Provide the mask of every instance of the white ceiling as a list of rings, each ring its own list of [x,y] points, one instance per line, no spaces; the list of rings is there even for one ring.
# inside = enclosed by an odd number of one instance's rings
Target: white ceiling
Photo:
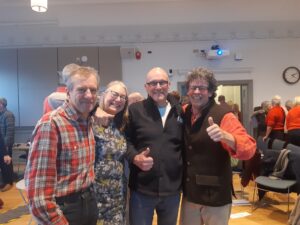
[[[119,43],[151,42],[160,41],[187,41],[262,38],[300,38],[300,0],[253,0],[249,1],[243,0],[48,0],[48,11],[44,13],[36,13],[30,9],[30,0],[0,0],[0,47],[51,46],[74,45],[107,45]]]

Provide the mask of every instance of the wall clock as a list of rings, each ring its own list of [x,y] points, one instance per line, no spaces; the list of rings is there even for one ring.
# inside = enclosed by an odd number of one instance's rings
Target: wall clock
[[[298,82],[300,79],[300,71],[297,67],[291,66],[289,67],[287,67],[283,72],[283,79],[286,83],[290,84],[294,84]]]

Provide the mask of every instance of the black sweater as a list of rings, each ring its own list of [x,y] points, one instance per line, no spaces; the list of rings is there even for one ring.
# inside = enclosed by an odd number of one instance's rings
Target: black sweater
[[[129,186],[131,190],[154,196],[163,196],[172,195],[181,192],[182,174],[182,142],[183,138],[182,133],[182,129],[181,106],[172,96],[168,96],[168,100],[171,105],[171,109],[167,117],[164,128],[159,111],[152,98],[148,97],[146,100],[132,104],[129,108],[129,123],[126,132],[128,149],[127,150],[127,157],[130,163],[130,171]],[[154,162],[152,169],[146,172],[141,170],[132,163],[134,157],[147,147],[150,147],[150,156],[153,158]]]

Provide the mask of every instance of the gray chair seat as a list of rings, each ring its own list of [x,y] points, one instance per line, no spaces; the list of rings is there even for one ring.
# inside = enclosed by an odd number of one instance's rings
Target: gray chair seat
[[[255,179],[255,181],[256,183],[265,187],[269,190],[270,189],[279,189],[283,191],[283,193],[287,193],[288,191],[287,189],[291,187],[296,184],[296,180],[292,180],[278,179],[274,179],[270,177],[262,176],[260,176]]]
[[[265,191],[269,191],[279,193],[286,193],[288,198],[287,207],[287,212],[289,212],[290,196],[291,189],[297,182],[296,180],[276,179],[275,179],[271,177],[264,176],[260,176],[255,179],[255,185],[253,197],[253,210],[254,208],[255,201],[254,201],[256,189]]]

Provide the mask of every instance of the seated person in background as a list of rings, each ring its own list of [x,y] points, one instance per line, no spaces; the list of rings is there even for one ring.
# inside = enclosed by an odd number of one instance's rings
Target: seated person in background
[[[144,100],[144,97],[138,92],[132,92],[134,93],[130,93],[128,96],[128,105],[132,105],[130,104],[137,102]]]
[[[286,119],[286,126],[288,133],[287,132],[288,138],[288,142],[292,144],[300,146],[300,96],[296,96],[294,102],[294,106],[288,113]]]
[[[119,81],[113,81],[108,84],[106,90],[100,97],[99,107],[104,111],[114,116],[105,128],[98,123],[94,123],[93,127],[96,143],[95,166],[95,179],[94,190],[96,194],[97,204],[99,212],[98,217],[98,224],[102,224],[125,225],[125,219],[126,198],[127,186],[127,180],[125,176],[125,159],[124,155],[127,149],[126,141],[124,131],[128,118],[128,113],[127,108],[128,104],[127,89],[123,82]]]
[[[175,98],[179,103],[181,99],[181,97],[178,91],[171,91],[170,94],[175,97]]]
[[[57,88],[55,92],[52,93],[44,99],[43,108],[43,114],[47,114],[46,113],[55,109],[62,105],[63,103],[67,98],[66,82],[67,78],[71,73],[73,71],[79,68],[80,66],[76,64],[72,63],[67,65],[63,68],[63,69],[61,74],[60,74],[62,82]]]

